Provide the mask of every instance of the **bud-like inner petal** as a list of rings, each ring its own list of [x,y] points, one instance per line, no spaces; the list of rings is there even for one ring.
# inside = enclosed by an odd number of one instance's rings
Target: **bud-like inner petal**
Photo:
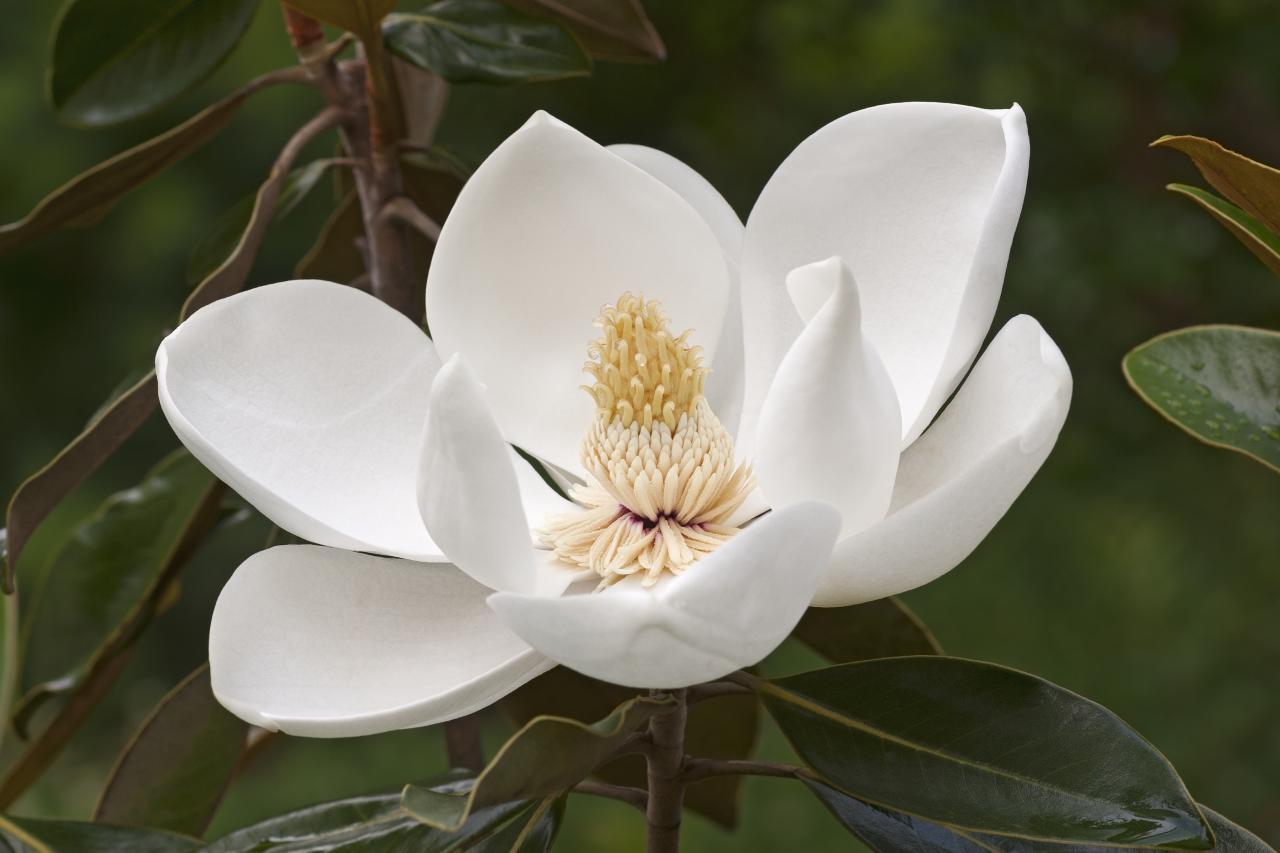
[[[701,348],[688,344],[690,330],[674,338],[658,303],[625,293],[615,304],[604,308],[597,322],[604,334],[589,346],[585,370],[595,381],[585,388],[598,406],[581,449],[582,462],[593,482],[574,488],[572,497],[585,508],[553,519],[540,535],[562,560],[597,572],[604,587],[634,573],[642,573],[645,585],[656,583],[664,571],[678,574],[738,532],[727,523],[756,485],[749,465],[736,465],[733,442],[703,396],[707,369],[703,366]]]

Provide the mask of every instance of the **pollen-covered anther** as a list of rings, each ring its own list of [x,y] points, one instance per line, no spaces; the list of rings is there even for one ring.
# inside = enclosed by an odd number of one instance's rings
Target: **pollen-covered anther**
[[[665,571],[677,575],[738,532],[729,522],[755,486],[750,466],[736,463],[732,439],[712,411],[703,394],[708,370],[703,366],[701,348],[688,344],[689,331],[673,338],[659,303],[625,293],[615,304],[604,308],[597,322],[603,335],[588,347],[589,360],[584,368],[594,381],[583,388],[594,398],[597,409],[581,448],[581,459],[593,483],[575,488],[572,495],[585,509],[557,517],[541,533],[543,540],[563,560],[595,571],[606,585],[640,572],[645,585],[656,583]]]

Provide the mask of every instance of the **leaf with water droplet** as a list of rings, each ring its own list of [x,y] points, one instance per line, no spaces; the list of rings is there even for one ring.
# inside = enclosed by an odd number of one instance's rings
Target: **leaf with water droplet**
[[[1177,426],[1203,442],[1240,452],[1280,472],[1280,332],[1236,326],[1217,325],[1187,328],[1162,335],[1135,348],[1124,358],[1123,367],[1130,385],[1151,406]],[[1185,399],[1187,407],[1173,403]]]

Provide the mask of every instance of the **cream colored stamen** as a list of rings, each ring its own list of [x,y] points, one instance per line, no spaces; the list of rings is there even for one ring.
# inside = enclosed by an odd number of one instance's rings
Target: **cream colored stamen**
[[[585,370],[595,381],[584,388],[596,401],[597,410],[581,448],[581,459],[593,483],[573,488],[572,495],[585,509],[555,518],[539,534],[562,560],[596,571],[603,587],[640,572],[645,586],[655,584],[665,571],[677,575],[738,532],[728,522],[756,485],[749,465],[736,465],[732,439],[712,411],[703,394],[708,369],[702,365],[702,349],[688,344],[689,331],[673,338],[659,304],[625,293],[614,305],[605,307],[597,322],[604,335],[589,346]]]

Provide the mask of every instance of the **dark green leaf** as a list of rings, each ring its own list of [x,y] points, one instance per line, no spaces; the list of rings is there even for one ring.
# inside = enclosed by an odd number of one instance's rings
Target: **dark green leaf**
[[[832,663],[841,663],[896,656],[941,654],[942,650],[929,630],[907,606],[896,598],[887,598],[861,604],[837,608],[810,607],[794,631],[792,635]]]
[[[966,832],[943,824],[862,802],[811,778],[800,777],[844,827],[877,853],[1113,853],[1117,848],[1110,846],[1071,844],[1054,844],[1015,837]],[[1273,853],[1271,848],[1251,833],[1204,806],[1198,807],[1213,831],[1216,843],[1214,849],[1228,853]]]
[[[573,37],[560,25],[550,20],[531,17],[511,9],[494,0],[441,0],[416,13],[391,15],[383,23],[383,33],[388,49],[401,58],[455,83],[511,83],[555,80],[590,74],[591,63]]]
[[[45,820],[30,818],[8,817],[0,819],[0,846],[15,853],[183,853],[196,850],[200,845],[196,839],[156,830],[121,827],[88,822]]]
[[[196,85],[223,61],[243,36],[259,3],[254,0],[72,0],[63,10],[54,31],[48,86],[50,99],[60,118],[83,127],[117,123],[150,112]]]
[[[524,726],[508,740],[466,793],[446,793],[414,785],[406,786],[402,800],[403,807],[426,825],[452,832],[463,825],[474,811],[488,806],[519,800],[540,799],[561,794],[583,779],[607,759],[626,739],[646,725],[650,717],[669,706],[672,700],[637,697],[619,706],[607,717],[591,725],[563,717],[538,717]]]
[[[856,798],[969,830],[1064,843],[1132,845],[1182,849],[1209,849],[1213,841],[1179,777],[1163,756],[1105,708],[1034,676],[991,664],[944,657],[917,656],[858,662],[756,684],[767,708],[803,760],[827,782]]]
[[[1171,184],[1166,188],[1189,198],[1211,214],[1215,218],[1276,274],[1280,276],[1280,237],[1270,231],[1259,221],[1238,207],[1210,193],[1198,188],[1180,184]]]
[[[593,57],[608,61],[637,62],[656,62],[666,59],[666,49],[639,0],[503,0],[510,6],[533,15],[542,15],[561,22],[570,29]]]
[[[1122,365],[1129,384],[1157,412],[1195,438],[1207,444],[1240,452],[1280,472],[1280,332],[1234,326],[1208,325],[1169,332],[1144,343],[1127,354]]]
[[[1152,146],[1171,148],[1187,154],[1208,182],[1231,202],[1259,220],[1273,232],[1280,233],[1280,170],[1264,165],[1223,147],[1214,141],[1199,137],[1181,135],[1160,137]]]
[[[642,692],[595,680],[563,667],[558,667],[535,679],[501,700],[502,709],[520,726],[541,714],[572,718],[584,722],[600,719],[617,706]],[[720,696],[700,702],[690,707],[686,731],[686,750],[694,756],[722,759],[746,759],[752,756],[758,735],[760,708],[754,694]],[[685,807],[726,828],[732,828],[737,824],[742,776],[724,775],[701,780],[689,786],[685,793]],[[593,776],[611,784],[643,788],[647,785],[644,757],[634,754],[623,757],[597,768]]]
[[[252,216],[257,196],[256,192],[241,199],[218,218],[193,251],[187,266],[187,281],[193,286],[207,277],[231,256],[245,231]],[[271,222],[277,221],[292,212],[317,184],[328,169],[335,164],[330,158],[315,161],[289,172],[283,181],[271,215]]]
[[[151,415],[158,403],[154,372],[150,372],[93,417],[83,431],[52,460],[20,484],[10,501],[7,510],[7,545],[3,570],[3,588],[6,593],[14,592],[14,574],[21,552],[32,534],[54,508],[123,444]]]
[[[157,466],[139,486],[112,496],[88,519],[78,526],[46,571],[34,600],[26,631],[26,655],[21,679],[25,693],[19,714],[24,717],[35,704],[52,695],[75,690],[98,660],[110,656],[132,641],[140,627],[150,618],[162,589],[190,553],[195,541],[211,526],[216,517],[221,488],[212,474],[185,451],[176,451]]]
[[[121,754],[109,778],[93,818],[98,821],[135,826],[145,826],[198,836],[203,834],[231,780],[245,744],[250,726],[221,707],[212,693],[208,665],[204,664],[163,698]]]
[[[94,167],[69,181],[46,197],[23,220],[0,227],[0,255],[35,238],[65,226],[92,224],[106,214],[120,198],[208,142],[233,118],[247,97],[263,86],[249,85],[163,134],[140,144]]]
[[[447,853],[471,849],[514,825],[524,827],[532,822],[536,826],[547,818],[546,809],[534,815],[539,805],[525,802],[509,803],[477,810],[457,832],[449,833],[426,826],[402,810],[400,793],[346,799],[304,808],[233,832],[211,843],[203,853],[382,853]],[[450,782],[432,784],[431,789],[441,794],[458,793],[470,786],[471,779],[457,779]]]

